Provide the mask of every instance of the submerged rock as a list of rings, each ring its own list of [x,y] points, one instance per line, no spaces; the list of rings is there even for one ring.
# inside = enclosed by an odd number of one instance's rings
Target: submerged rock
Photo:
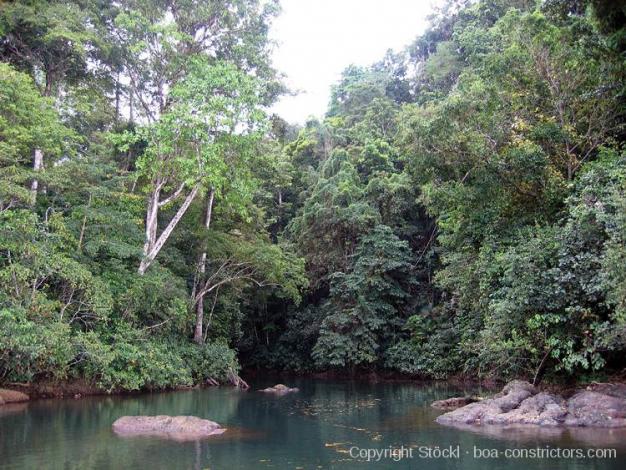
[[[436,420],[439,424],[452,425],[522,425],[561,426],[626,427],[626,387],[613,386],[595,391],[587,390],[578,393],[568,400],[556,395],[544,392],[539,393],[533,385],[522,381],[513,381],[506,385],[501,392],[491,398],[467,405],[439,416]]]
[[[29,396],[27,394],[17,391],[6,389],[0,389],[0,405],[7,403],[15,403],[24,402],[29,400]]]
[[[118,419],[112,425],[113,431],[120,435],[129,436],[135,436],[144,435],[157,436],[179,440],[193,440],[223,433],[226,429],[212,421],[192,416],[174,416],[160,415],[158,416],[125,416]]]
[[[286,386],[283,384],[277,384],[277,385],[263,389],[259,390],[260,391],[264,392],[280,394],[284,394],[293,392],[297,392],[300,390],[297,388],[290,388]]]

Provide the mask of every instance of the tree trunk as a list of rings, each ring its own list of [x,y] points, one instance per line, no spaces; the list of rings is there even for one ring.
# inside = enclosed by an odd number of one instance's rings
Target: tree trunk
[[[160,189],[158,184],[157,186],[149,198],[146,212],[145,229],[145,240],[143,250],[143,258],[147,257],[156,241],[156,236],[158,225],[158,203],[160,196]]]
[[[34,149],[33,166],[34,173],[42,171],[44,167],[44,163],[43,159],[44,157],[42,149],[38,148]],[[40,91],[43,97],[51,97],[54,83],[54,78],[50,72],[46,72],[44,89]],[[33,205],[35,205],[39,187],[39,182],[36,176],[32,180],[30,189],[31,191],[31,201]]]
[[[129,123],[132,124],[134,123],[134,105],[133,92],[131,88],[129,91]]]
[[[203,344],[204,340],[203,330],[204,310],[204,295],[201,295],[197,300],[195,307],[196,313],[196,323],[194,333],[194,341],[198,344]],[[214,201],[214,190],[212,187],[207,198],[206,211],[204,221],[204,227],[208,230],[210,227],[212,213],[212,209]],[[198,282],[203,282],[206,269],[206,262],[207,254],[205,245],[204,250],[199,257],[198,266],[199,275],[198,276]]]
[[[119,80],[120,78],[120,74],[118,71],[117,76],[117,77],[115,81],[115,117],[114,122],[116,126],[117,126],[119,122],[120,106],[120,84]]]
[[[85,214],[83,217],[78,243],[78,252],[82,252],[82,246],[83,244],[86,227],[87,217],[87,212],[89,209],[91,205],[92,199],[92,193],[90,192],[87,206]]]
[[[215,307],[218,299],[220,287],[218,286],[215,291],[215,292],[212,305],[210,310],[206,328],[205,329],[203,342],[206,343],[206,342],[211,324],[212,319]]]
[[[193,339],[196,344],[202,345],[204,341],[203,330],[204,308],[204,296],[201,296],[196,303],[196,321],[194,333],[194,337]]]
[[[162,248],[176,226],[183,216],[194,199],[199,189],[197,184],[187,196],[175,215],[157,239],[156,237],[158,218],[158,199],[160,192],[155,190],[149,201],[146,220],[146,240],[143,251],[143,257],[137,272],[142,276],[152,263]]]
[[[547,365],[547,361],[553,349],[551,346],[545,353],[535,373],[533,380],[532,385],[538,386],[542,379]]]
[[[34,152],[33,164],[33,168],[34,172],[40,172],[43,168],[43,151],[40,149],[35,149]],[[33,205],[36,203],[37,193],[38,193],[39,181],[35,176],[31,183],[31,201]]]

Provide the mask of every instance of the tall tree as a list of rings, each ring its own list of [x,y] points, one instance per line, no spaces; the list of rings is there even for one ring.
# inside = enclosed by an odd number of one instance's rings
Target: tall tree
[[[269,103],[277,89],[273,71],[268,64],[267,21],[276,11],[275,3],[218,1],[204,3],[168,1],[137,0],[128,3],[116,19],[119,41],[125,53],[123,59],[124,69],[129,81],[132,95],[139,103],[145,124],[140,133],[147,143],[146,151],[139,164],[147,184],[148,200],[145,222],[146,237],[139,272],[144,274],[200,190],[218,186],[221,171],[218,150],[221,135],[253,131],[261,116],[255,109],[260,105]],[[159,212],[161,208],[180,199],[182,201],[162,232],[158,233]]]
[[[98,36],[95,31],[94,22],[89,20],[89,15],[79,2],[29,0],[5,3],[0,10],[0,31],[2,35],[0,42],[0,58],[32,76],[39,89],[42,96],[59,98],[61,93],[68,91],[68,87],[79,83],[92,74],[88,65],[95,60],[99,46]],[[42,171],[45,166],[45,156],[42,148],[33,148],[32,167],[35,173]],[[31,196],[34,204],[39,188],[39,179],[35,174],[30,184]]]

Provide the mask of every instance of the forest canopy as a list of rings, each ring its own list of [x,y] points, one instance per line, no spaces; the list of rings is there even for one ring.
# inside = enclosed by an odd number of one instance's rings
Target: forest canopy
[[[200,383],[235,382],[241,366],[295,371],[392,372],[437,379],[467,374],[483,378],[580,379],[619,373],[626,365],[626,155],[624,145],[626,10],[619,3],[600,0],[449,0],[431,17],[429,28],[402,51],[390,51],[371,66],[348,65],[333,88],[326,115],[298,127],[267,111],[286,89],[271,62],[270,24],[281,9],[276,1],[78,0],[65,1],[21,0],[0,5],[0,382],[85,381],[106,391],[169,388]]]

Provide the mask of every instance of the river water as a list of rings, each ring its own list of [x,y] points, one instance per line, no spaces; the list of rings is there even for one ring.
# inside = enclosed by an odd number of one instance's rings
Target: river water
[[[623,432],[606,430],[540,430],[536,428],[482,428],[458,429],[441,426],[433,421],[439,412],[429,406],[431,401],[477,390],[461,390],[444,385],[307,380],[291,380],[288,385],[301,387],[300,393],[278,396],[258,392],[221,388],[129,396],[94,397],[77,400],[41,400],[30,403],[0,407],[0,469],[61,469],[65,470],[110,469],[209,469],[213,470],[258,469],[512,469],[626,469],[626,436]],[[176,442],[153,437],[130,438],[116,436],[110,426],[121,415],[193,415],[214,420],[228,428],[226,434],[194,442]],[[610,458],[591,458],[589,452],[603,453]],[[250,385],[257,389],[271,384],[259,381]],[[544,458],[528,457],[531,452],[544,452]]]

